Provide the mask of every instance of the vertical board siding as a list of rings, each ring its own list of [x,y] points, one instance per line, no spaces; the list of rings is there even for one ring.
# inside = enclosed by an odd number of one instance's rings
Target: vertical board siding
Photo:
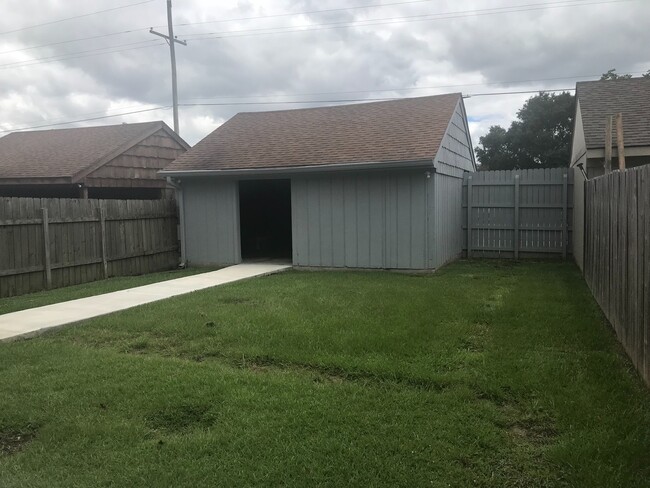
[[[425,240],[425,245],[428,249],[428,267],[437,268],[453,260],[461,255],[463,250],[463,228],[464,220],[462,202],[467,189],[463,185],[463,176],[467,177],[475,171],[472,146],[461,99],[457,105],[453,116],[448,126],[439,151],[434,161],[435,173],[429,181],[427,199],[428,213],[428,233]]]
[[[170,200],[101,200],[14,198],[0,198],[0,297],[7,297],[38,291],[47,288],[46,254],[50,257],[51,287],[62,287],[97,280],[109,276],[139,274],[175,268],[178,264],[177,212],[175,202]],[[104,233],[99,209],[104,208]],[[107,273],[103,270],[106,257]],[[45,215],[48,219],[47,226],[43,220]],[[46,226],[48,240],[44,240]]]
[[[467,251],[469,239],[471,257],[485,257],[512,258],[517,251],[520,257],[540,257],[565,254],[571,252],[571,237],[573,222],[573,171],[567,168],[491,171],[472,173],[471,205],[468,209],[468,174],[463,181],[463,248]],[[515,176],[519,177],[518,190],[515,187]],[[518,201],[514,202],[516,190],[518,194]],[[515,213],[519,219],[515,223]],[[468,235],[468,222],[471,229]]]
[[[433,209],[435,226],[432,233],[434,238],[432,251],[433,255],[432,267],[437,268],[455,259],[461,255],[463,250],[463,209],[461,205],[463,186],[463,178],[437,173],[433,177],[434,193]]]
[[[585,279],[595,298],[611,324],[632,362],[646,382],[650,385],[650,165],[626,170],[622,172],[617,171],[587,181],[585,185],[585,233],[583,245]]]
[[[426,268],[426,251],[424,246],[426,227],[426,178],[423,170],[395,172],[358,173],[339,176],[324,175],[293,177],[292,182],[292,208],[293,260],[295,265],[304,266],[420,269]]]
[[[203,181],[183,180],[184,218],[186,241],[186,258],[188,263],[203,265],[215,264],[220,265],[241,263],[241,255],[239,231],[239,194],[237,181],[212,178]]]

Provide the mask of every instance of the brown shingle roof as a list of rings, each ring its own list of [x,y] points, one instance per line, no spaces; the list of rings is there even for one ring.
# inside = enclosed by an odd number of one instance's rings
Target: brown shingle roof
[[[576,84],[576,93],[579,101],[587,149],[604,147],[605,135],[605,120],[607,115],[613,115],[623,112],[624,138],[625,146],[650,146],[650,78],[633,78],[627,79],[580,82]]]
[[[168,166],[164,172],[175,172],[209,170],[273,168],[371,162],[391,162],[432,160],[435,156],[455,108],[461,97],[460,93],[392,101],[356,104],[343,106],[238,114],[229,120]]]
[[[163,127],[163,121],[152,122],[51,130],[20,132],[12,133],[0,138],[0,179],[14,179],[39,178],[73,180],[75,175],[99,163],[116,152],[122,152],[138,142],[151,133]]]

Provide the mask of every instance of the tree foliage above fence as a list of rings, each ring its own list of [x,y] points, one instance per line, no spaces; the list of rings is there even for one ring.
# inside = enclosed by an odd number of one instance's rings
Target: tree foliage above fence
[[[492,126],[487,134],[479,138],[479,145],[475,149],[480,165],[480,170],[498,170],[564,167],[568,166],[570,158],[571,135],[575,108],[575,97],[566,91],[560,94],[541,93],[527,100],[517,114],[517,118],[507,130],[500,126]]]

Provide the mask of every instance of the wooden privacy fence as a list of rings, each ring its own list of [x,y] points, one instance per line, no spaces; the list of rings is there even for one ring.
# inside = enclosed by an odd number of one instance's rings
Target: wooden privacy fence
[[[101,200],[14,198],[0,198],[0,298],[37,291],[45,288],[66,286],[118,275],[139,274],[173,268],[178,264],[177,213],[175,201],[169,200]]]
[[[467,257],[512,258],[561,256],[566,257],[571,251],[571,229],[573,201],[573,173],[566,168],[490,171],[465,174],[462,194],[464,247]]]
[[[646,382],[650,385],[650,165],[616,172],[587,181],[585,185],[585,223],[584,268],[585,278],[594,296],[610,322],[631,360]]]

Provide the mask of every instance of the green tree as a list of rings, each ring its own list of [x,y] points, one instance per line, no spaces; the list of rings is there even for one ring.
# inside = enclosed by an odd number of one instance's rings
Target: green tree
[[[632,74],[618,74],[617,75],[615,67],[602,74],[600,80],[611,80],[624,79],[628,79],[632,78]]]
[[[490,127],[489,132],[479,139],[479,145],[475,149],[476,154],[482,170],[492,170],[511,169],[517,167],[516,161],[516,157],[513,153],[511,146],[511,142],[508,131],[500,126],[496,125]]]
[[[611,69],[602,74],[600,80],[611,80],[624,79],[628,79],[632,78],[632,74],[624,74],[620,75],[616,73],[616,69]],[[650,78],[650,68],[646,73],[642,74],[641,77],[646,78]]]
[[[475,149],[481,170],[543,168],[568,166],[570,161],[570,149],[574,112],[575,97],[566,91],[560,94],[541,93],[527,100],[517,114],[517,118],[507,130],[499,126],[492,126],[486,135],[479,138],[479,145]]]

